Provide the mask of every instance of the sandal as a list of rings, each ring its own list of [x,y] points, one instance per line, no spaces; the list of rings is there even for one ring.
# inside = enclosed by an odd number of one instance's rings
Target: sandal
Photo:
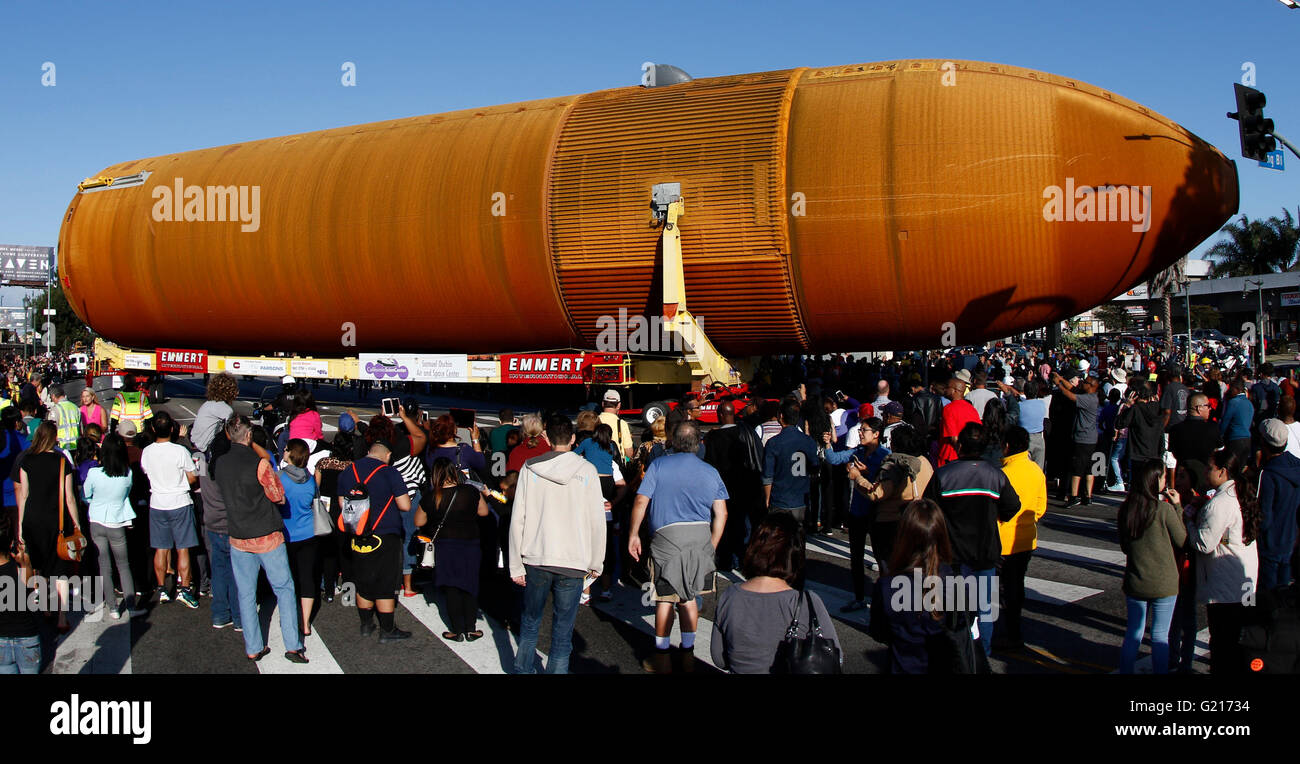
[[[266,647],[255,656],[246,656],[250,662],[259,662],[260,660],[271,652],[270,647]]]
[[[458,633],[449,632],[449,631],[447,632],[443,632],[442,637],[449,641],[460,642],[464,641],[465,637]]]
[[[291,662],[297,664],[307,664],[309,661],[305,653],[305,649],[300,649],[296,651],[289,651],[285,652],[284,657]]]
[[[483,637],[484,633],[480,630],[475,630],[464,634],[466,641],[471,642],[475,641]]]

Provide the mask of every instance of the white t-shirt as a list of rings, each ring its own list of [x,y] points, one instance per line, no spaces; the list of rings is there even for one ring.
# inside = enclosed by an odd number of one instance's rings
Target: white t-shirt
[[[1286,451],[1300,459],[1300,420],[1287,424],[1288,432],[1288,437]]]
[[[189,484],[185,473],[195,473],[195,466],[188,449],[178,444],[169,442],[156,442],[143,449],[141,457],[141,466],[151,485],[150,508],[161,510],[179,509],[192,504]]]

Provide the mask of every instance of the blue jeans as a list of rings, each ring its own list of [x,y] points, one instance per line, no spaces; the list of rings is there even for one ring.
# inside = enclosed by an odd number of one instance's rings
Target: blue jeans
[[[545,674],[567,674],[572,647],[572,634],[578,610],[583,578],[567,577],[532,566],[526,566],[526,580],[521,630],[515,664],[515,674],[533,674],[539,628],[548,594],[554,595],[551,640]]]
[[[1292,569],[1290,559],[1272,559],[1261,556],[1259,560],[1259,590],[1267,591],[1288,585],[1291,579]]]
[[[1127,454],[1127,435],[1120,437],[1116,437],[1112,445],[1110,453],[1110,460],[1111,474],[1114,482],[1110,483],[1108,487],[1112,486],[1121,489],[1125,484],[1121,467],[1121,462]]]
[[[275,550],[261,554],[245,552],[233,547],[229,551],[236,584],[242,622],[245,626],[243,633],[247,655],[257,655],[264,647],[256,599],[259,568],[265,571],[276,598],[280,616],[282,636],[286,651],[296,651],[303,648],[298,616],[299,604],[295,596],[295,591],[287,554],[287,544],[282,543]]]
[[[238,606],[239,602],[231,560],[231,549],[228,534],[211,531],[206,531],[211,571],[211,617],[213,625],[221,625],[233,621],[236,628],[242,628],[242,615]]]
[[[424,544],[414,540],[416,529],[414,520],[416,511],[420,505],[421,493],[417,492],[415,496],[410,498],[411,505],[409,511],[401,513],[403,525],[403,544],[404,554],[402,571],[403,575],[411,574],[418,565],[423,554]]]
[[[0,638],[0,675],[13,674],[39,674],[41,659],[40,637],[36,636],[12,638]]]
[[[992,613],[992,599],[998,596],[998,588],[996,576],[996,568],[976,570],[965,564],[961,564],[961,571],[964,576],[974,575],[977,579],[977,593],[983,601],[983,593],[989,592],[988,600],[979,602],[979,624],[980,640],[987,657],[991,653],[993,637],[994,617]]]
[[[1122,645],[1120,674],[1132,674],[1146,625],[1148,607],[1151,611],[1152,671],[1157,674],[1168,674],[1169,631],[1177,598],[1177,595],[1149,600],[1144,600],[1127,597],[1127,624],[1125,637]]]

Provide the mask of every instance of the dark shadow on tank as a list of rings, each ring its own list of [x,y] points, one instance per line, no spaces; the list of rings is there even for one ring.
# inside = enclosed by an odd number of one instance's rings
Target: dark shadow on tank
[[[1183,180],[1176,190],[1163,224],[1159,230],[1152,249],[1152,264],[1135,280],[1120,277],[1108,291],[1114,294],[1146,281],[1187,254],[1201,242],[1215,233],[1239,210],[1239,188],[1235,162],[1224,157],[1212,146],[1198,139],[1191,143],[1173,136],[1142,134],[1123,136],[1126,141],[1170,140],[1190,148],[1190,160],[1185,170]],[[1206,213],[1221,205],[1223,199],[1230,199],[1231,207],[1218,221]],[[1140,250],[1147,240],[1145,232],[1130,258],[1128,271],[1137,262]]]

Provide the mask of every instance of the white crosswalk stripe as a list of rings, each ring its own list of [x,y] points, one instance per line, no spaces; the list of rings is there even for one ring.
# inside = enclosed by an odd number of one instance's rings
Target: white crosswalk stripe
[[[1074,603],[1103,591],[1099,589],[1058,582],[1027,576],[1025,580],[1026,599],[1057,605]],[[1063,557],[1072,561],[1095,561],[1113,565],[1118,557],[1119,565],[1125,564],[1123,553],[1070,544],[1040,541],[1039,546],[1046,556]],[[807,540],[811,550],[846,560],[850,559],[848,542],[837,538],[811,534]],[[876,566],[869,543],[864,558],[870,566]]]
[[[1122,551],[1103,549],[1074,544],[1050,541],[1039,539],[1038,548],[1034,554],[1070,562],[1096,562],[1118,567],[1122,570],[1126,564],[1126,556]]]
[[[518,644],[512,633],[496,620],[481,613],[477,626],[484,632],[484,637],[473,642],[456,642],[445,640],[441,635],[452,630],[443,617],[437,604],[428,602],[422,597],[400,597],[401,604],[427,629],[441,642],[452,651],[467,665],[479,674],[500,674],[511,673]],[[538,660],[544,663],[545,654],[538,649]]]
[[[644,633],[654,636],[655,613],[653,607],[647,608],[642,602],[641,590],[625,587],[615,587],[615,595],[613,600],[605,602],[593,600],[592,605],[597,609]],[[708,619],[700,617],[698,621],[694,649],[695,658],[717,669],[711,658],[711,638],[714,624]],[[673,645],[680,645],[680,619],[674,618],[672,638]]]
[[[298,664],[291,662],[284,657],[285,645],[281,630],[278,606],[271,606],[271,617],[265,635],[265,644],[272,651],[256,664],[260,673],[276,675],[285,674],[340,674],[344,673],[315,629],[304,641],[309,664]],[[264,602],[263,608],[272,605]],[[266,621],[265,615],[258,620]]]

